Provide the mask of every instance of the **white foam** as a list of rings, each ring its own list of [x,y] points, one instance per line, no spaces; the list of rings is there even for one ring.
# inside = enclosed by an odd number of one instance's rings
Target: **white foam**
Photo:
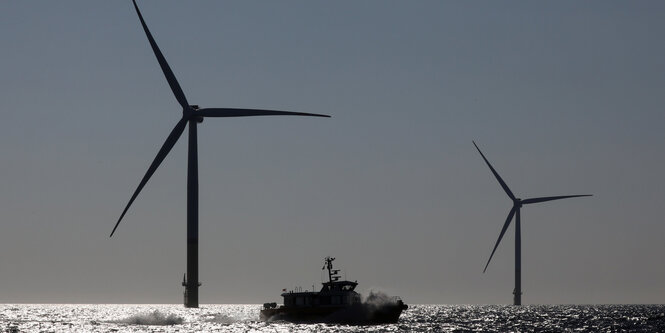
[[[165,315],[157,310],[153,311],[154,312],[133,315],[127,318],[117,321],[119,323],[131,324],[136,325],[175,325],[183,323],[183,318],[172,314]]]

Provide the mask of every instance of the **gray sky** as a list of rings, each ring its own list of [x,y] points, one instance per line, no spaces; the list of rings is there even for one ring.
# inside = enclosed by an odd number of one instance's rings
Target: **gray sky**
[[[145,1],[139,2],[146,20],[191,103],[207,107],[269,108],[330,114],[333,118],[266,117],[206,120],[199,128],[201,303],[259,303],[278,300],[281,289],[321,282],[322,258],[333,255],[339,268],[365,292],[374,287],[403,297],[407,303],[481,304],[512,302],[514,237],[512,225],[485,274],[481,274],[511,204],[471,143],[474,139],[516,195],[524,197],[591,193],[595,196],[527,206],[522,211],[523,303],[663,303],[665,299],[665,213],[665,111],[665,3],[661,1],[444,2],[440,1],[279,1]],[[0,123],[0,302],[181,303],[185,261],[186,135],[182,138],[136,200],[113,238],[107,236],[157,151],[180,116],[181,111],[160,70],[129,0],[125,1],[0,1],[0,96],[3,117]]]

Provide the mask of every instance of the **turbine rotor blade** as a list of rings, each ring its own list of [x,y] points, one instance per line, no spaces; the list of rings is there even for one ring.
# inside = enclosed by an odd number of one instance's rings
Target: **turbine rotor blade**
[[[224,108],[203,108],[195,111],[192,115],[199,115],[205,117],[235,117],[258,116],[270,116],[281,115],[302,116],[325,117],[331,117],[328,115],[309,113],[284,111],[257,109]]]
[[[173,147],[183,132],[188,122],[188,119],[183,117],[175,126],[169,135],[145,174],[119,218],[110,235],[112,237],[122,219],[131,205],[150,178]]]
[[[474,145],[479,152],[486,163],[495,177],[497,179],[501,186],[509,197],[514,201],[516,199],[512,192],[493,167],[490,163],[485,157],[474,141],[472,141]]]
[[[513,207],[509,213],[507,218],[503,226],[499,236],[491,254],[483,271],[484,274],[486,270],[498,246],[507,229],[510,224],[515,213],[517,209],[520,209],[516,206],[513,206]]]
[[[148,39],[152,49],[166,78],[168,83],[176,98],[179,104],[185,109],[189,107],[189,105],[183,92],[178,82],[168,64],[162,53],[157,45],[148,28],[137,5],[135,0],[133,0],[133,3],[140,20],[140,21]]]
[[[545,197],[531,198],[523,200],[522,199],[522,204],[528,204],[537,203],[555,200],[563,199],[567,198],[580,197],[593,196],[591,195],[568,195],[566,196],[559,196]]]

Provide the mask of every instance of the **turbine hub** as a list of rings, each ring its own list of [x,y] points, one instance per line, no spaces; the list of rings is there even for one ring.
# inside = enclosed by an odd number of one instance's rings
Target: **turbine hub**
[[[183,111],[186,114],[184,115],[190,119],[193,119],[197,121],[198,123],[202,123],[203,121],[203,117],[201,116],[196,115],[195,112],[199,109],[199,105],[189,105],[189,107]]]

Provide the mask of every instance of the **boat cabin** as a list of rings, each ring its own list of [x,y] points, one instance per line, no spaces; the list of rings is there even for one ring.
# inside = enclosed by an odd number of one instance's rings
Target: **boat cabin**
[[[328,269],[329,281],[322,283],[322,289],[318,292],[296,292],[292,291],[280,294],[284,300],[283,305],[287,307],[327,306],[346,306],[361,303],[361,295],[354,291],[358,283],[354,281],[339,281],[339,270],[333,270],[332,262],[336,258],[327,257],[323,269]]]

